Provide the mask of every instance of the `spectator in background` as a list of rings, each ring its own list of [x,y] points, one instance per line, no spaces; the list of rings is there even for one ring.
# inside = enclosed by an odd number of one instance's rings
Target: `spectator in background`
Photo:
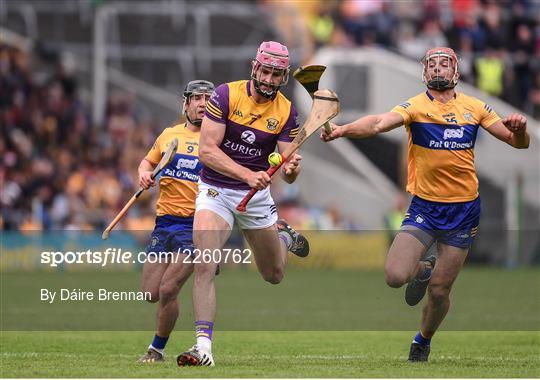
[[[529,58],[534,55],[535,47],[535,42],[533,38],[533,32],[527,23],[521,23],[516,26],[515,34],[515,38],[511,48],[513,55],[513,80],[512,82],[516,88],[515,93],[517,97],[510,102],[516,106],[518,106],[525,103],[533,83]]]
[[[489,0],[454,0],[450,2],[427,0],[420,2],[418,6],[412,7],[409,2],[398,2],[358,0],[343,0],[337,8],[338,16],[333,19],[333,38],[327,37],[316,39],[319,46],[326,44],[345,47],[378,45],[396,49],[399,53],[417,60],[429,46],[450,44],[462,58],[462,80],[478,85],[489,94],[500,96],[519,108],[530,107],[536,97],[532,78],[538,68],[532,67],[540,55],[534,51],[536,45],[540,43],[540,29],[538,15],[540,11],[540,2],[524,0],[505,2]],[[321,33],[321,29],[313,32]]]
[[[485,55],[478,58],[475,63],[476,74],[476,86],[483,91],[491,95],[498,96],[502,94],[504,86],[503,83],[503,77],[505,68],[505,64],[500,50],[490,47],[486,49]]]

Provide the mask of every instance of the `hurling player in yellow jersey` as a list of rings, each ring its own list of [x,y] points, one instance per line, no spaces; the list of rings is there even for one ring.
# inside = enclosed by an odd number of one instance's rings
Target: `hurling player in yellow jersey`
[[[138,169],[140,186],[146,189],[157,184],[150,176],[172,140],[178,139],[178,149],[172,160],[164,169],[159,179],[159,197],[156,207],[156,224],[150,238],[150,243],[147,248],[147,260],[143,266],[142,283],[143,291],[151,293],[150,302],[158,302],[156,333],[145,355],[138,360],[142,363],[149,363],[164,360],[163,351],[179,315],[178,294],[181,288],[193,271],[193,264],[183,262],[186,255],[191,254],[193,249],[192,233],[195,208],[195,200],[198,189],[199,172],[202,166],[198,158],[200,128],[206,103],[214,89],[214,85],[210,82],[202,80],[195,80],[188,83],[183,94],[183,113],[186,118],[186,122],[165,129],[156,140],[152,148],[141,162]]]
[[[514,113],[502,119],[487,105],[480,100],[455,91],[459,79],[458,60],[453,50],[444,46],[428,50],[423,59],[423,80],[428,90],[410,99],[386,113],[366,116],[346,125],[332,125],[332,133],[328,134],[323,131],[320,137],[326,142],[340,137],[365,138],[405,125],[408,135],[408,176],[407,191],[414,195],[402,225],[389,250],[385,267],[386,282],[389,286],[397,288],[408,283],[405,295],[408,305],[416,305],[423,297],[429,284],[428,299],[422,315],[420,330],[412,342],[409,357],[409,361],[428,361],[431,339],[446,315],[450,305],[449,292],[463,264],[478,228],[480,209],[480,200],[478,194],[478,182],[474,165],[474,146],[478,128],[482,128],[498,139],[518,149],[528,148],[529,137],[526,131],[527,121],[524,116]],[[433,256],[420,260],[423,255],[434,242],[437,242],[438,257]]]

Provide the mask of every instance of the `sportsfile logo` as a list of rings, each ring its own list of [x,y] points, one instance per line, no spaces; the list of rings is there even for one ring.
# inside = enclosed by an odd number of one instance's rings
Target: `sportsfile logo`
[[[443,137],[445,141],[446,140],[450,138],[462,138],[464,135],[464,128],[462,127],[458,129],[446,129],[445,128]]]

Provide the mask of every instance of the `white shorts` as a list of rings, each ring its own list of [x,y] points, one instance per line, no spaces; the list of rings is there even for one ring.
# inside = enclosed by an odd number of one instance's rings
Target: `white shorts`
[[[277,211],[275,203],[270,193],[269,188],[257,192],[248,204],[246,212],[242,213],[236,210],[237,205],[250,190],[231,189],[218,187],[199,181],[199,191],[196,200],[196,212],[200,210],[211,210],[226,220],[232,230],[235,219],[240,229],[261,229],[269,227],[276,223],[277,219]]]

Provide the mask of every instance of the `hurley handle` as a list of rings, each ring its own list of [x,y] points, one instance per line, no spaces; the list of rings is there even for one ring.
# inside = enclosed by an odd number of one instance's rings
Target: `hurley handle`
[[[237,211],[242,212],[246,212],[246,207],[248,203],[258,191],[257,189],[252,188],[244,197],[241,201],[236,207]],[[287,159],[282,159],[281,165],[270,167],[266,172],[271,178],[275,172],[281,167],[286,160]]]

